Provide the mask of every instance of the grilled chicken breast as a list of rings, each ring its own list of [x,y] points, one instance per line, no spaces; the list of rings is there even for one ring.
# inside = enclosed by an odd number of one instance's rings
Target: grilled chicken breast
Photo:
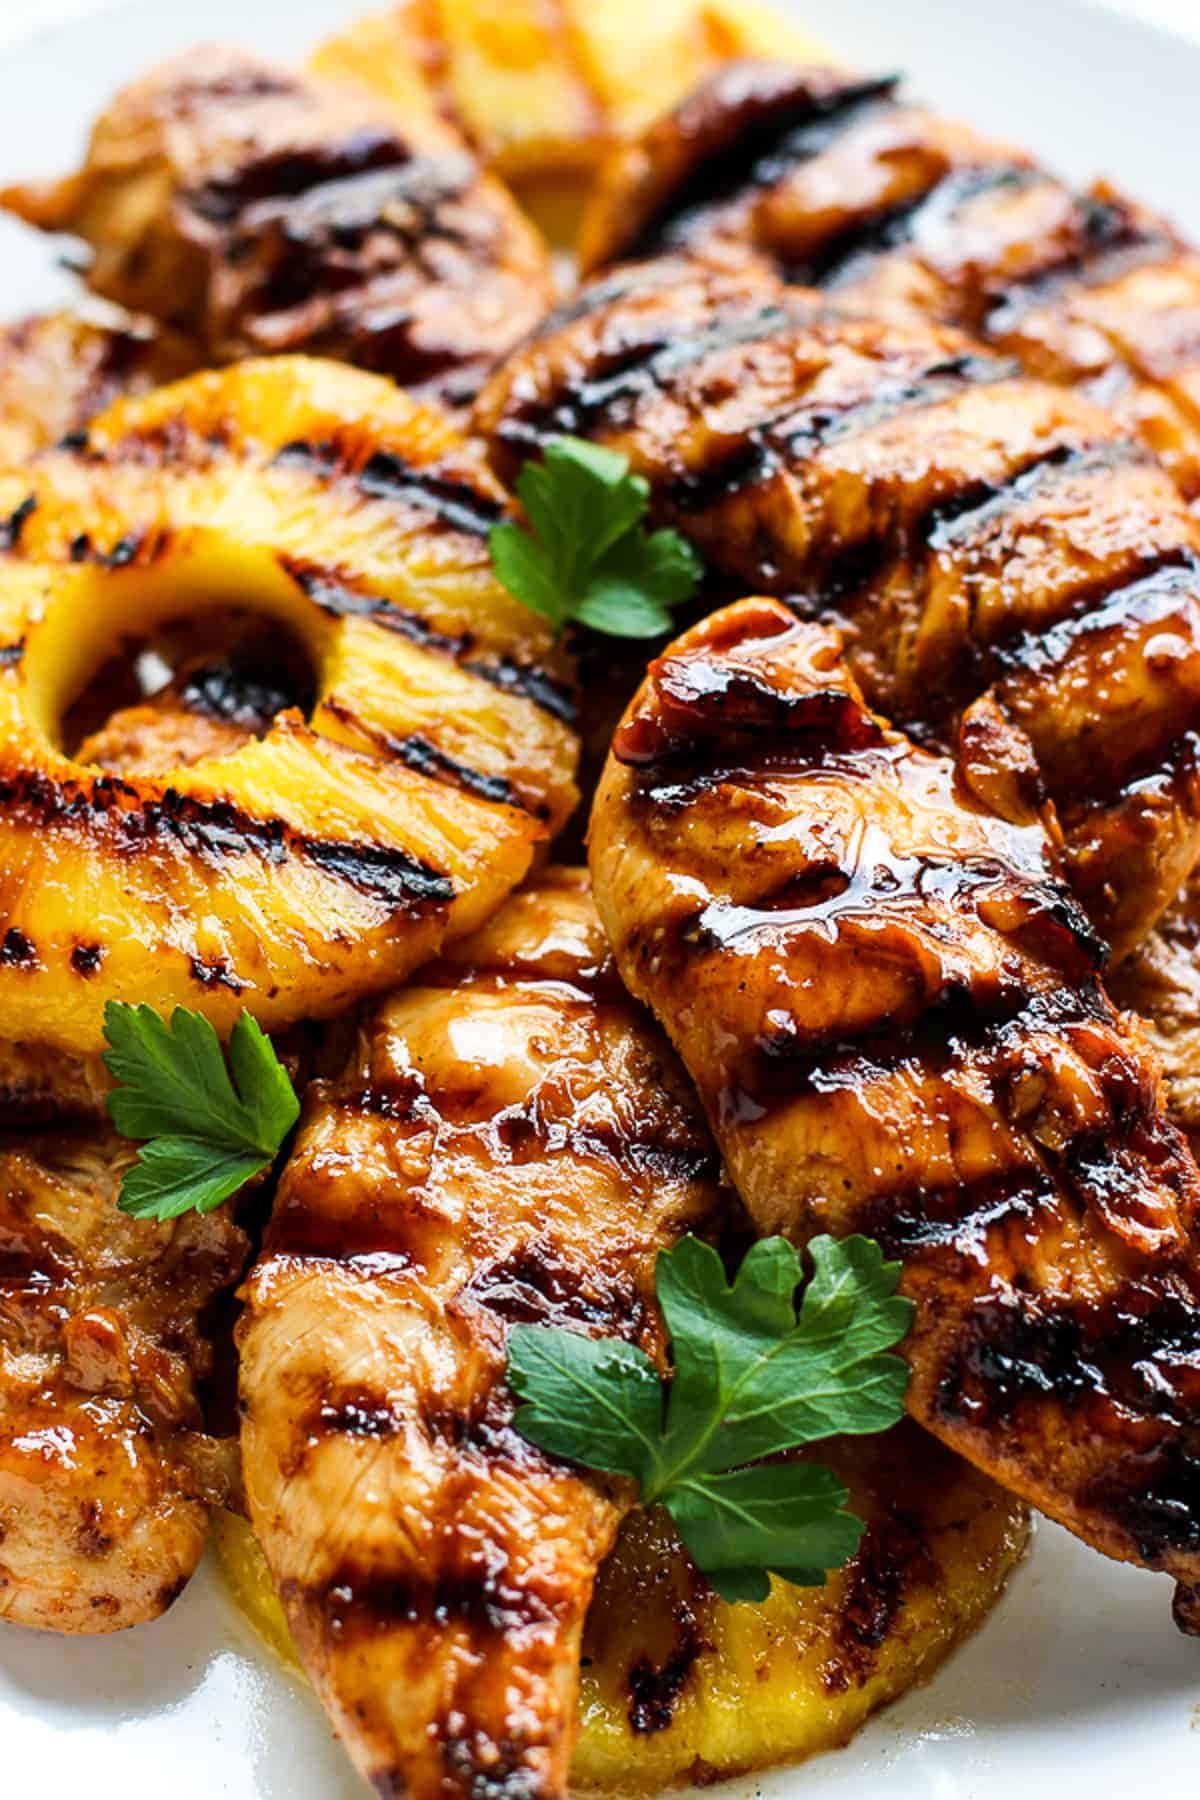
[[[669,259],[624,270],[584,291],[495,375],[476,412],[503,478],[559,431],[579,433],[624,451],[650,483],[652,516],[686,533],[705,554],[713,584],[784,595],[799,612],[835,620],[846,630],[852,665],[872,704],[933,745],[963,748],[973,780],[999,794],[1022,759],[1056,804],[1071,880],[1100,930],[1121,953],[1152,926],[1197,857],[1196,699],[1200,693],[1200,567],[1196,524],[1168,478],[1140,443],[1078,394],[1023,377],[947,329],[880,325],[833,315],[818,294],[782,286],[758,269],[716,270]]]
[[[124,394],[140,393],[190,372],[195,366],[194,355],[182,340],[134,323],[105,325],[65,313],[31,317],[0,327],[0,466],[7,467],[85,427],[95,415]]]
[[[6,1130],[0,1138],[0,1620],[72,1633],[108,1632],[153,1618],[167,1608],[189,1579],[206,1542],[209,1500],[228,1500],[226,1457],[204,1430],[196,1384],[211,1368],[211,1352],[199,1326],[207,1304],[241,1274],[249,1243],[225,1211],[160,1224],[127,1218],[115,1208],[120,1177],[135,1151],[106,1125],[98,1096],[105,1079],[79,1068],[67,1084],[54,1079],[62,1103],[40,1129]],[[17,1060],[8,1052],[6,1117],[12,1117]],[[38,1106],[52,1099],[43,1086]]]
[[[93,252],[88,281],[96,293],[181,331],[214,362],[266,353],[303,351],[345,359],[455,408],[471,398],[484,371],[536,322],[552,293],[548,255],[502,185],[484,173],[452,126],[425,110],[402,120],[364,90],[289,71],[241,51],[201,47],[163,63],[117,95],[95,126],[85,163],[78,173],[46,189],[9,188],[0,202],[35,226],[83,238]]]
[[[867,1232],[903,1262],[902,1290],[916,1303],[909,1410],[942,1440],[1103,1552],[1195,1582],[1200,1575],[1200,1223],[1200,1178],[1185,1141],[1164,1111],[1156,1061],[1135,1021],[1116,1012],[1099,981],[1099,946],[1062,880],[1041,822],[1001,820],[973,799],[949,759],[919,749],[867,710],[831,630],[801,622],[774,600],[746,600],[700,624],[655,664],[618,733],[592,818],[591,861],[598,906],[627,986],[656,1012],[696,1082],[734,1182],[763,1233]]]
[[[360,82],[388,104],[400,123],[428,112],[451,120],[486,162],[540,215],[578,212],[603,154],[641,129],[729,58],[766,55],[806,64],[820,54],[811,38],[767,7],[742,0],[659,0],[650,8],[636,0],[607,0],[603,8],[582,0],[508,0],[500,10],[486,0],[403,0],[398,4],[360,19],[318,48],[310,66],[323,77]]]
[[[8,519],[0,589],[0,1031],[82,1053],[99,1047],[104,1003],[111,997],[190,1005],[226,1028],[246,1004],[267,1028],[332,1013],[364,994],[385,990],[454,935],[473,930],[525,876],[535,851],[575,804],[569,668],[546,626],[500,589],[490,567],[485,534],[507,503],[480,461],[445,423],[379,378],[316,360],[279,358],[200,376],[114,408],[73,441],[0,478],[0,518]],[[294,651],[312,670],[313,703],[274,716],[263,735],[209,736],[211,755],[111,774],[111,744],[65,745],[60,727],[97,668],[179,620],[224,616],[234,603],[277,636],[280,672]]]
[[[1161,1063],[1171,1114],[1187,1135],[1194,1151],[1200,1152],[1200,885],[1194,877],[1181,891],[1156,928],[1111,975],[1109,985],[1115,1003],[1135,1012]]]
[[[343,1078],[311,1088],[295,1151],[281,1182],[263,1255],[248,1279],[240,1334],[244,1465],[248,1506],[306,1669],[360,1772],[384,1796],[561,1795],[574,1734],[580,1636],[594,1577],[631,1495],[547,1458],[514,1432],[504,1371],[506,1327],[514,1321],[555,1323],[658,1347],[652,1276],[657,1248],[710,1221],[719,1198],[718,1163],[688,1087],[670,1052],[616,983],[582,872],[553,870],[509,903],[478,936],[371,1014]]]
[[[1190,499],[1200,495],[1200,256],[1163,220],[1103,182],[1081,193],[1040,167],[1028,153],[899,99],[895,79],[862,79],[834,71],[745,62],[725,67],[609,164],[581,233],[584,268],[681,247],[722,260],[752,252],[795,281],[824,288],[838,304],[867,316],[905,322],[925,318],[967,329],[994,349],[1018,358],[1028,373],[1080,388],[1142,434]]]

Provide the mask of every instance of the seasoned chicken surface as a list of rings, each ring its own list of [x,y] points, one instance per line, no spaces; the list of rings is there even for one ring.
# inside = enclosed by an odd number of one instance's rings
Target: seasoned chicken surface
[[[163,1223],[134,1221],[115,1208],[120,1176],[135,1152],[81,1101],[88,1084],[81,1071],[78,1113],[61,1111],[40,1130],[5,1131],[0,1138],[0,1619],[71,1633],[111,1632],[158,1616],[187,1583],[207,1541],[208,1501],[229,1499],[227,1458],[204,1431],[196,1384],[211,1368],[211,1352],[200,1327],[205,1308],[242,1270],[249,1243],[225,1211]]]
[[[84,428],[96,414],[124,394],[139,393],[188,373],[196,362],[183,340],[136,325],[104,325],[62,313],[26,318],[0,327],[0,466],[8,466]]]
[[[503,187],[483,171],[453,127],[426,111],[402,121],[362,88],[295,73],[238,50],[200,47],[161,64],[117,95],[96,124],[82,170],[47,189],[6,189],[0,203],[40,228],[80,236],[93,252],[88,281],[96,293],[181,331],[212,361],[295,350],[328,355],[389,375],[400,384],[455,408],[470,400],[488,366],[512,347],[544,311],[553,290],[546,250]]]
[[[570,667],[547,625],[503,592],[490,568],[486,532],[507,506],[502,490],[451,427],[380,378],[317,359],[275,358],[202,375],[113,408],[73,441],[0,478],[0,518],[7,520],[0,590],[0,1033],[85,1054],[98,1048],[108,998],[188,1005],[227,1030],[244,1005],[268,1028],[335,1013],[358,998],[384,991],[453,937],[473,931],[526,875],[536,850],[576,803]],[[268,677],[285,688],[252,698],[250,727],[236,716],[194,724],[233,697],[198,671],[208,701],[186,735],[122,711],[120,733],[102,721],[66,736],[98,669],[169,628],[221,629],[233,605],[277,642]],[[309,672],[309,694],[286,691],[289,663]]]
[[[581,232],[584,268],[681,247],[722,260],[751,253],[799,282],[824,288],[838,305],[867,316],[905,322],[925,318],[967,329],[994,349],[1017,357],[1029,374],[1078,387],[1143,435],[1190,499],[1200,495],[1200,256],[1163,220],[1102,182],[1081,193],[1040,167],[1028,153],[900,99],[894,78],[866,80],[830,70],[745,61],[720,70],[609,165]]]
[[[574,1734],[580,1636],[594,1578],[631,1493],[548,1459],[514,1432],[504,1371],[506,1330],[512,1322],[550,1322],[660,1348],[652,1276],[656,1250],[711,1219],[719,1199],[717,1158],[688,1086],[665,1044],[617,984],[582,872],[552,870],[511,901],[480,934],[371,1013],[345,1075],[311,1090],[296,1147],[282,1179],[263,1255],[247,1280],[240,1337],[244,1464],[248,1507],[306,1669],[361,1774],[384,1796],[561,1795]]]
[[[1099,945],[1062,880],[1041,821],[1010,822],[982,808],[948,759],[921,750],[869,712],[843,661],[838,636],[769,600],[748,600],[711,617],[656,662],[618,733],[592,818],[591,861],[598,906],[627,986],[656,1012],[696,1082],[733,1180],[761,1232],[870,1234],[903,1263],[902,1289],[916,1303],[909,1410],[942,1440],[1103,1552],[1195,1582],[1200,1578],[1200,1178],[1182,1135],[1164,1113],[1157,1062],[1134,1019],[1117,1014],[1099,981]]]
[[[1186,1133],[1194,1151],[1200,1152],[1200,884],[1194,876],[1184,887],[1156,927],[1131,956],[1112,971],[1109,984],[1114,1002],[1136,1013],[1162,1065],[1171,1115]]]
[[[822,298],[753,269],[717,270],[672,258],[623,270],[585,290],[499,371],[481,397],[476,417],[504,479],[557,432],[575,432],[625,451],[650,484],[653,517],[688,534],[706,557],[712,582],[783,595],[796,610],[843,625],[852,665],[873,704],[932,744],[961,747],[972,780],[1006,808],[1022,803],[1004,790],[1044,784],[1061,821],[1070,878],[1096,925],[1121,953],[1147,931],[1189,873],[1200,847],[1195,729],[1200,688],[1200,566],[1196,523],[1166,475],[1136,438],[1074,392],[1023,377],[948,329],[881,325],[832,314]]]

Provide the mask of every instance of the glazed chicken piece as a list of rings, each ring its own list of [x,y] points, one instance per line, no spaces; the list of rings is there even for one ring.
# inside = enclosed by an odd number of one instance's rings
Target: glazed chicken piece
[[[609,163],[581,232],[584,269],[680,248],[722,260],[752,254],[796,281],[824,288],[839,307],[903,323],[923,318],[967,329],[994,349],[1018,357],[1027,373],[1075,386],[1110,409],[1151,445],[1189,498],[1200,496],[1200,257],[1165,221],[1102,182],[1081,193],[1038,166],[1029,153],[897,98],[895,79],[862,79],[830,70],[748,61],[726,66]]]
[[[31,317],[0,327],[0,465],[10,465],[84,428],[96,414],[122,395],[139,393],[189,372],[197,363],[184,341],[135,323],[104,325],[65,313]]]
[[[656,1012],[696,1082],[734,1183],[762,1233],[866,1232],[898,1259],[917,1315],[908,1343],[911,1413],[950,1446],[1108,1555],[1200,1581],[1200,1179],[1184,1139],[1163,1111],[1157,1063],[1135,1021],[1116,1013],[1099,980],[1100,948],[1059,874],[1041,820],[1005,821],[979,806],[948,759],[921,750],[869,712],[842,658],[838,636],[769,600],[747,600],[712,616],[657,660],[618,733],[592,818],[591,861],[597,904],[627,986]]]
[[[314,1085],[277,1198],[264,1253],[247,1281],[240,1337],[246,1501],[306,1669],[358,1769],[382,1796],[561,1795],[574,1733],[580,1635],[597,1567],[632,1495],[626,1484],[599,1482],[543,1455],[516,1433],[504,1374],[506,1329],[513,1322],[553,1323],[660,1348],[652,1279],[656,1251],[687,1229],[705,1229],[720,1198],[716,1157],[688,1085],[667,1047],[617,984],[582,873],[553,869],[508,904],[481,933],[370,1014],[342,1079]]]
[[[1114,1002],[1135,1012],[1162,1065],[1171,1115],[1185,1132],[1195,1152],[1200,1154],[1200,883],[1195,876],[1185,886],[1150,935],[1111,974],[1109,985]]]
[[[577,433],[624,451],[650,483],[652,515],[696,542],[716,583],[785,596],[796,610],[844,625],[852,666],[872,705],[938,747],[959,746],[972,778],[1003,809],[1010,787],[1043,781],[1062,824],[1070,879],[1102,933],[1120,954],[1148,930],[1196,861],[1198,788],[1194,731],[1200,687],[1200,568],[1196,522],[1151,454],[1108,416],[1070,390],[1023,378],[949,329],[882,325],[832,314],[822,298],[746,266],[729,271],[668,259],[620,271],[583,292],[518,352],[482,393],[476,419],[506,480],[555,433]]]
[[[5,1132],[0,1138],[0,1619],[70,1633],[105,1633],[157,1617],[179,1595],[198,1562],[207,1539],[209,1502],[228,1502],[237,1467],[205,1431],[196,1386],[212,1365],[200,1322],[206,1306],[241,1274],[249,1243],[225,1211],[163,1223],[131,1220],[115,1208],[120,1176],[135,1152],[108,1128],[97,1096],[90,1113],[82,1108],[89,1085],[96,1096],[104,1078],[80,1068],[71,1084],[79,1113],[58,1112],[42,1131]],[[8,1096],[19,1086],[16,1050],[5,1048]]]
[[[331,356],[380,372],[453,408],[468,402],[489,365],[512,347],[544,311],[552,291],[548,253],[501,184],[484,174],[456,131],[432,114],[415,112],[404,130],[388,107],[363,89],[294,73],[240,51],[201,47],[164,63],[118,94],[95,126],[83,169],[47,189],[11,188],[0,202],[35,226],[83,238],[93,253],[88,280],[94,292],[185,333],[212,362],[297,349]]]

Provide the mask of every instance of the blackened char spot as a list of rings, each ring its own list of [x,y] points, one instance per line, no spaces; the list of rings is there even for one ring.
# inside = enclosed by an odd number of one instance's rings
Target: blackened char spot
[[[309,1428],[312,1435],[333,1434],[352,1437],[383,1439],[396,1436],[404,1427],[404,1417],[391,1402],[364,1389],[355,1389],[324,1396],[317,1407]]]
[[[18,547],[25,523],[37,508],[38,500],[36,494],[30,494],[23,499],[6,519],[0,522],[0,552]]]
[[[676,1636],[675,1647],[664,1660],[655,1665],[646,1654],[638,1657],[626,1673],[627,1715],[631,1731],[640,1737],[667,1730],[673,1722],[676,1709],[695,1664],[706,1646],[695,1612],[683,1601],[673,1608],[673,1620]]]
[[[105,946],[97,943],[78,943],[72,951],[70,960],[73,971],[82,977],[87,978],[98,972],[106,954]]]
[[[822,1665],[821,1673],[826,1692],[834,1694],[865,1685],[874,1674],[880,1648],[888,1638],[912,1585],[938,1584],[939,1571],[925,1535],[918,1524],[896,1509],[869,1524],[847,1572],[844,1590],[835,1614],[833,1655]]]
[[[599,1327],[608,1335],[636,1338],[645,1317],[632,1274],[613,1270],[601,1261],[584,1267],[563,1262],[552,1240],[536,1239],[519,1246],[511,1256],[475,1269],[461,1291],[464,1303],[482,1306],[510,1324],[537,1323],[563,1325],[573,1322]]]
[[[1058,239],[1049,240],[1054,254],[1020,281],[996,289],[988,298],[986,314],[979,324],[990,335],[1000,335],[1017,328],[1025,311],[1063,291],[1084,289],[1107,281],[1135,267],[1178,250],[1176,239],[1158,220],[1116,196],[1084,195],[1076,197],[1077,224],[1074,239],[1060,250]]]
[[[189,967],[192,978],[202,987],[207,989],[217,986],[222,986],[236,993],[241,992],[245,984],[239,979],[224,959],[205,960],[198,956],[194,955],[189,958]]]
[[[304,194],[312,188],[377,169],[402,165],[410,153],[391,130],[376,126],[360,126],[339,140],[256,156],[233,166],[229,173],[182,192],[179,201],[211,224],[231,225],[246,207],[267,199],[290,199]]]
[[[17,927],[9,927],[0,943],[0,964],[10,967],[30,967],[36,965],[38,961],[36,947],[30,938]]]
[[[0,667],[14,667],[20,663],[24,655],[25,646],[24,640],[0,646]]]

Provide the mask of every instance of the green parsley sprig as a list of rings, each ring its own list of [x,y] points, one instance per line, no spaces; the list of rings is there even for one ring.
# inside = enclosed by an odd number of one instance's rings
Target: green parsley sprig
[[[859,1545],[863,1523],[845,1509],[848,1492],[829,1468],[809,1461],[761,1461],[835,1434],[868,1434],[886,1429],[901,1418],[910,1370],[891,1350],[911,1327],[912,1304],[896,1294],[900,1271],[868,1237],[816,1238],[809,1247],[814,1270],[795,1306],[804,1271],[798,1251],[781,1236],[762,1240],[749,1250],[731,1284],[716,1250],[691,1235],[656,1260],[656,1288],[670,1338],[674,1377],[665,1385],[650,1357],[632,1344],[549,1327],[516,1326],[508,1337],[508,1381],[522,1402],[515,1415],[516,1428],[532,1443],[565,1460],[635,1479],[643,1506],[664,1505],[694,1561],[717,1592],[727,1600],[760,1600],[768,1594],[770,1573],[799,1586],[822,1585],[826,1570],[841,1566]]]
[[[621,637],[644,638],[662,635],[671,629],[670,609],[692,597],[704,569],[697,553],[679,533],[666,529],[649,532],[642,523],[649,501],[649,483],[631,471],[625,455],[564,435],[547,443],[541,463],[526,462],[516,489],[532,531],[508,520],[493,527],[488,536],[494,570],[505,589],[560,629],[573,619],[599,632]]]
[[[192,1211],[209,1213],[270,1165],[299,1115],[299,1100],[270,1042],[248,1011],[242,1012],[231,1033],[227,1060],[215,1031],[205,1016],[177,1006],[169,1025],[151,1006],[109,1002],[105,1010],[106,1068],[119,1084],[108,1096],[108,1110],[118,1133],[142,1141],[138,1159],[123,1176],[118,1204],[121,1211],[140,1219],[170,1219]]]

